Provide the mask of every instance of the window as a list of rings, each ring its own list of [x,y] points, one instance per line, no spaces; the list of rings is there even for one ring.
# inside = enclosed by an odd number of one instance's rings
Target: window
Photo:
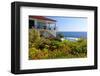
[[[31,28],[35,26],[34,21],[35,20],[29,20],[29,28]]]

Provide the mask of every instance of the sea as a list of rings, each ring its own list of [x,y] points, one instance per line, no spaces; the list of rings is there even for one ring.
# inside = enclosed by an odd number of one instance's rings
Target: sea
[[[65,39],[73,41],[80,39],[78,38],[83,38],[87,39],[87,32],[57,32],[57,34],[62,34],[64,36],[64,40]]]

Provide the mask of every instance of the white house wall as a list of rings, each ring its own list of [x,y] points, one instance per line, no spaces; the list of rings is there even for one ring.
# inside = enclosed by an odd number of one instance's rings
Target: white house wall
[[[36,25],[34,25],[36,29],[38,24],[36,23],[38,22],[45,22],[48,27],[51,26],[51,25],[55,27],[56,27],[56,22],[50,21],[41,20],[39,19],[29,18],[30,20],[34,20],[35,24]],[[56,37],[56,30],[55,30],[51,28],[51,30],[48,30],[50,33]],[[49,25],[49,23],[50,23],[50,24]],[[54,25],[52,25],[52,24],[53,24]]]

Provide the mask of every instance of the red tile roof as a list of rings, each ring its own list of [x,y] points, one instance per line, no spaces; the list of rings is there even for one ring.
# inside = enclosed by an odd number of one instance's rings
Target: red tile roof
[[[47,18],[43,16],[29,16],[29,18],[33,18],[43,20],[53,21],[55,22],[57,21],[49,18]]]

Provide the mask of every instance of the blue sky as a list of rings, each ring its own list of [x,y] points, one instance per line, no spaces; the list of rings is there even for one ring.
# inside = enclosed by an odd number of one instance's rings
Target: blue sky
[[[87,18],[85,17],[68,17],[54,16],[46,16],[49,18],[53,19],[57,21],[56,24],[58,32],[59,31],[71,31],[82,32],[86,32],[87,30]]]

